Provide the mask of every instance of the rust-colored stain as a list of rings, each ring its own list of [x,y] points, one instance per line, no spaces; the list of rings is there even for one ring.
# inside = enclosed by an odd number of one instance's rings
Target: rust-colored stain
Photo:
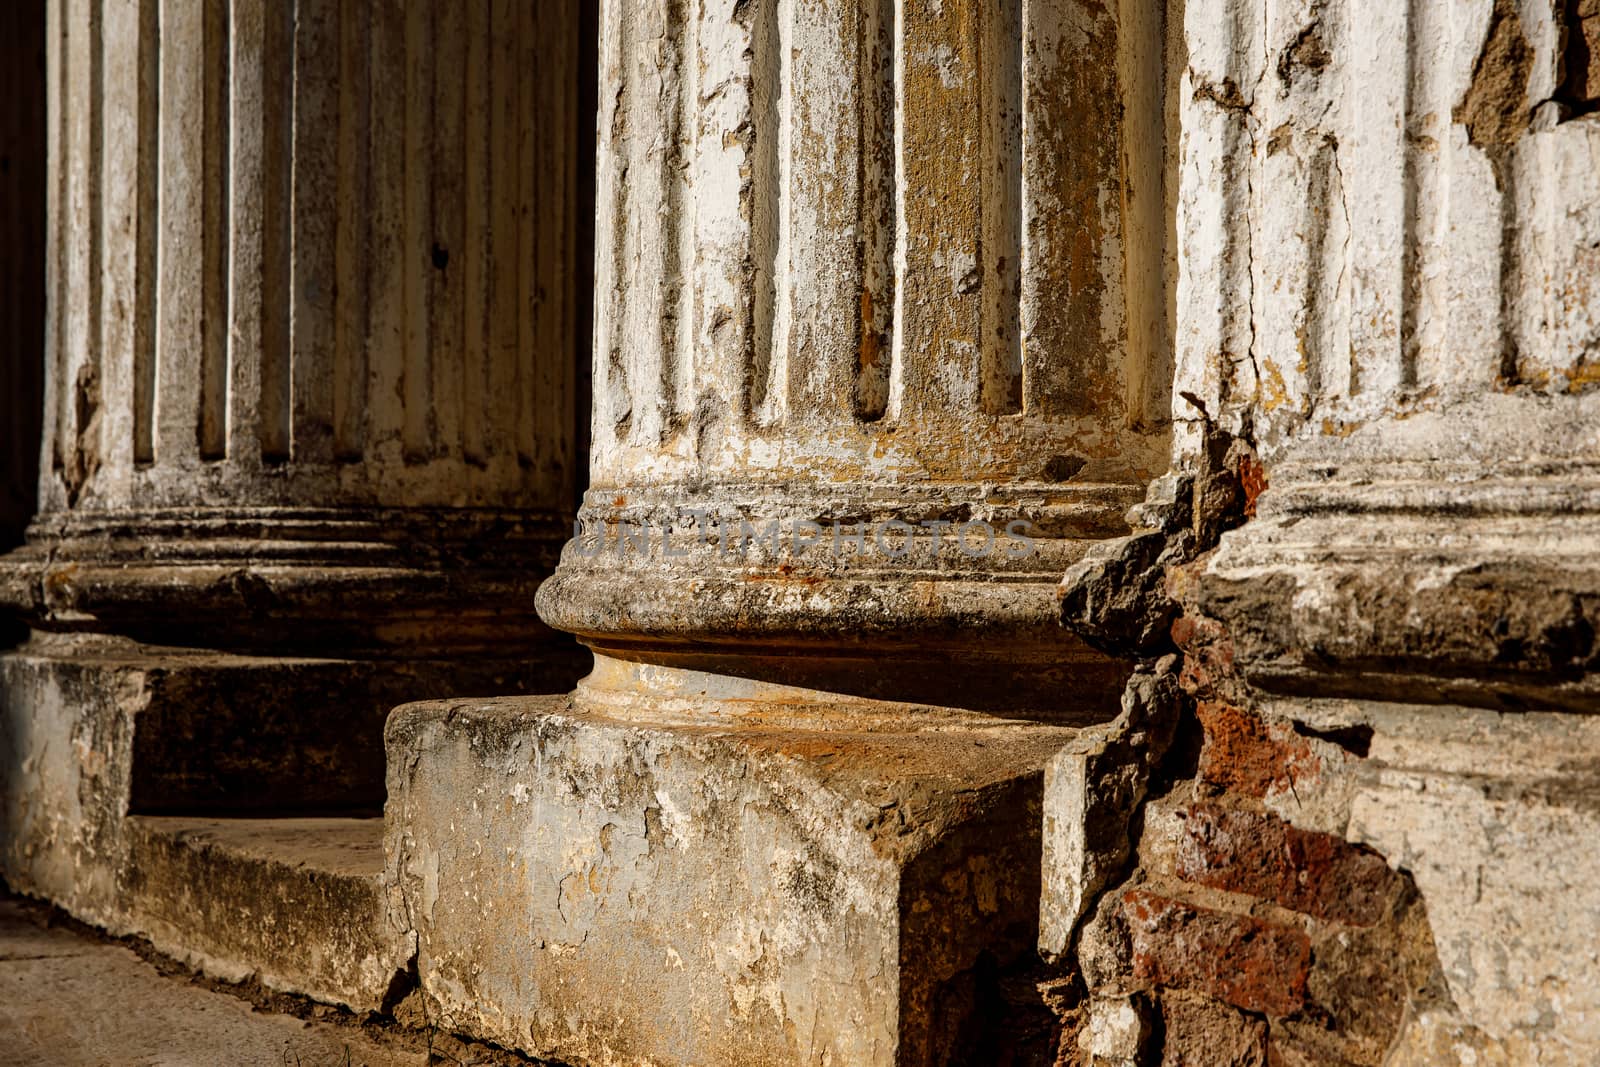
[[[1268,486],[1268,480],[1265,466],[1254,456],[1246,455],[1241,459],[1239,473],[1241,486],[1245,496],[1244,514],[1247,518],[1255,516],[1257,499]]]
[[[860,347],[860,366],[864,371],[878,366],[880,357],[880,343],[878,335],[873,326],[873,308],[872,295],[870,289],[862,288],[860,295],[860,305],[862,329]]]
[[[1280,368],[1270,360],[1264,360],[1263,365],[1263,372],[1260,384],[1262,410],[1270,413],[1293,402],[1287,383]]]
[[[78,566],[74,563],[70,563],[48,572],[44,583],[48,594],[52,596],[59,596],[70,590]]]
[[[812,575],[794,576],[795,566],[790,563],[782,563],[775,568],[773,573],[760,573],[746,575],[743,580],[747,583],[790,583],[808,586],[814,586],[819,584],[824,580],[820,576]]]

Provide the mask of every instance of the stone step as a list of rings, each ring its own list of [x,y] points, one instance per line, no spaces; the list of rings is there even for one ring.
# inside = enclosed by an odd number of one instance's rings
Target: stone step
[[[130,926],[161,951],[226,982],[257,979],[266,986],[361,1011],[390,1007],[412,986],[411,942],[389,926],[384,908],[382,818],[210,818],[187,816],[129,816],[124,825],[127,855],[122,888]]]

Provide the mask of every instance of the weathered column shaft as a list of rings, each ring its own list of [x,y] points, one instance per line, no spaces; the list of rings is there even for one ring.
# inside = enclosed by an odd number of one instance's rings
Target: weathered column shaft
[[[1263,18],[1236,24],[1219,1],[1189,7],[1191,65],[1179,104],[1192,137],[1178,221],[1185,254],[1179,278],[1179,387],[1222,403],[1229,419],[1259,398],[1259,435],[1267,442],[1349,437],[1376,420],[1499,394],[1527,411],[1548,404],[1538,398],[1583,395],[1597,329],[1586,280],[1594,274],[1594,208],[1600,185],[1589,156],[1596,134],[1586,89],[1565,84],[1593,26],[1544,7],[1453,10],[1425,0],[1316,20],[1294,3],[1270,5]],[[1471,436],[1504,442],[1513,425]]]
[[[559,5],[314,2],[286,5],[254,0],[167,5],[152,0],[64,0],[52,6],[48,408],[36,543],[101,540],[87,555],[145,564],[161,553],[278,564],[286,598],[291,570],[316,585],[319,568],[349,563],[385,585],[384,569],[431,568],[422,557],[482,540],[487,603],[471,604],[471,566],[460,567],[459,607],[515,611],[529,625],[532,590],[560,541],[575,488],[574,375],[577,204],[575,19]],[[11,567],[12,597],[43,618],[120,612],[114,587],[139,584],[138,572],[83,573],[51,586],[38,567]]]
[[[1256,522],[1228,538],[1211,568],[1220,611],[1236,622],[1240,651],[1259,682],[1377,692],[1401,685],[1428,699],[1586,701],[1593,682],[1578,676],[1591,653],[1579,601],[1594,584],[1600,397],[1593,389],[1600,328],[1592,281],[1600,267],[1600,132],[1592,89],[1574,82],[1595,27],[1562,8],[1481,6],[1466,12],[1422,0],[1377,11],[1345,7],[1316,19],[1293,5],[1269,7],[1266,20],[1236,23],[1207,3],[1189,7],[1190,70],[1181,96],[1188,149],[1178,223],[1186,253],[1179,279],[1179,388],[1203,400],[1229,429],[1252,431],[1271,477]]]
[[[1148,94],[1128,87],[1161,74],[1161,20],[1066,3],[894,7],[874,0],[802,5],[710,3],[691,12],[618,0],[603,12],[593,474],[578,538],[542,595],[543,617],[601,650],[686,645],[741,654],[784,646],[765,673],[814,688],[849,689],[873,674],[872,696],[906,696],[930,654],[969,653],[988,641],[969,688],[992,691],[996,677],[1103,701],[1121,682],[1085,686],[1092,659],[1061,648],[1052,581],[1092,540],[1125,530],[1122,513],[1166,465],[1168,369],[1162,275],[1161,115],[1124,107]],[[870,669],[821,663],[841,650],[898,647],[912,659]],[[624,534],[676,526],[679,545],[630,553]],[[817,524],[827,543],[802,553],[790,534]],[[769,545],[740,533],[781,527]]]
[[[219,2],[178,5],[64,0],[58,16],[56,128],[53,133],[52,361],[45,491],[50,509],[290,503],[561,508],[574,487],[569,360],[572,335],[574,160],[552,160],[543,144],[576,71],[576,55],[544,56],[539,45],[566,17],[539,4],[491,14],[485,5]]]
[[[1165,468],[1165,341],[1129,310],[1131,294],[1143,297],[1161,240],[1124,188],[1123,152],[1135,167],[1159,163],[1160,131],[1121,116],[1118,76],[1160,41],[1128,40],[1115,15],[1068,3],[979,5],[908,6],[897,22],[892,4],[864,0],[795,6],[706,3],[693,15],[618,0],[605,11],[600,143],[594,484],[598,487],[715,480],[1059,482],[1128,482]],[[1160,219],[1159,168],[1145,194]]]

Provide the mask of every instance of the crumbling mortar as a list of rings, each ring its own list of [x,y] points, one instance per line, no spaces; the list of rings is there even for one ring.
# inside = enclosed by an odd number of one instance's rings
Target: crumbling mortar
[[[1126,741],[1139,696],[1134,687],[1152,676],[1176,681],[1181,654],[1170,630],[1182,609],[1166,585],[1169,570],[1196,560],[1216,547],[1223,533],[1246,522],[1254,509],[1254,494],[1246,485],[1246,472],[1254,466],[1257,493],[1266,486],[1248,419],[1239,438],[1222,431],[1198,396],[1184,394],[1203,418],[1202,446],[1190,463],[1151,482],[1144,501],[1128,513],[1132,534],[1097,545],[1063,577],[1059,591],[1063,624],[1093,647],[1137,664],[1124,696],[1124,713],[1111,728],[1112,741]],[[1166,743],[1126,753],[1138,782],[1118,831],[1126,840],[1120,863],[1086,894],[1060,959],[1081,962],[1086,928],[1124,891],[1145,878],[1135,844],[1142,837],[1146,805],[1152,796],[1163,794],[1187,772],[1185,748],[1176,740],[1184,731],[1198,729],[1193,700],[1175,683],[1162,694],[1167,707],[1147,709],[1146,722],[1167,719]],[[1081,966],[1075,966],[1065,994],[1075,1007],[1062,1015],[1064,1050],[1086,1018],[1077,1006],[1087,1002],[1088,992]]]

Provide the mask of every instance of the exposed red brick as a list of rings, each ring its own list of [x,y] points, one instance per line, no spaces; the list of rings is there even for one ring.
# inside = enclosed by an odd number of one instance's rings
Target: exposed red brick
[[[1271,900],[1287,908],[1322,919],[1359,926],[1370,926],[1384,919],[1401,886],[1400,880],[1377,852],[1330,834],[1301,830],[1272,814],[1232,809],[1204,801],[1189,808],[1177,862],[1177,875],[1196,884]]]
[[[1265,1021],[1207,997],[1190,993],[1174,993],[1162,997],[1163,1039],[1161,1067],[1266,1067],[1268,1031]]]
[[[1130,932],[1134,977],[1152,985],[1194,989],[1245,1010],[1276,1016],[1287,1015],[1304,1005],[1310,960],[1310,941],[1302,930],[1250,917],[1204,908],[1142,890],[1130,890],[1122,896],[1122,911]]]
[[[1170,632],[1173,641],[1184,654],[1179,679],[1180,685],[1189,693],[1202,697],[1211,696],[1218,685],[1234,682],[1234,648],[1226,630],[1219,621],[1186,613],[1173,622]]]
[[[1201,781],[1219,788],[1261,798],[1272,791],[1291,787],[1296,780],[1314,777],[1320,772],[1321,764],[1306,739],[1288,729],[1267,724],[1259,716],[1230,704],[1206,701],[1196,707],[1205,734],[1199,770]]]
[[[1244,494],[1244,514],[1247,518],[1256,516],[1256,500],[1268,486],[1268,479],[1266,469],[1254,456],[1248,454],[1241,457],[1239,469],[1240,484]]]

